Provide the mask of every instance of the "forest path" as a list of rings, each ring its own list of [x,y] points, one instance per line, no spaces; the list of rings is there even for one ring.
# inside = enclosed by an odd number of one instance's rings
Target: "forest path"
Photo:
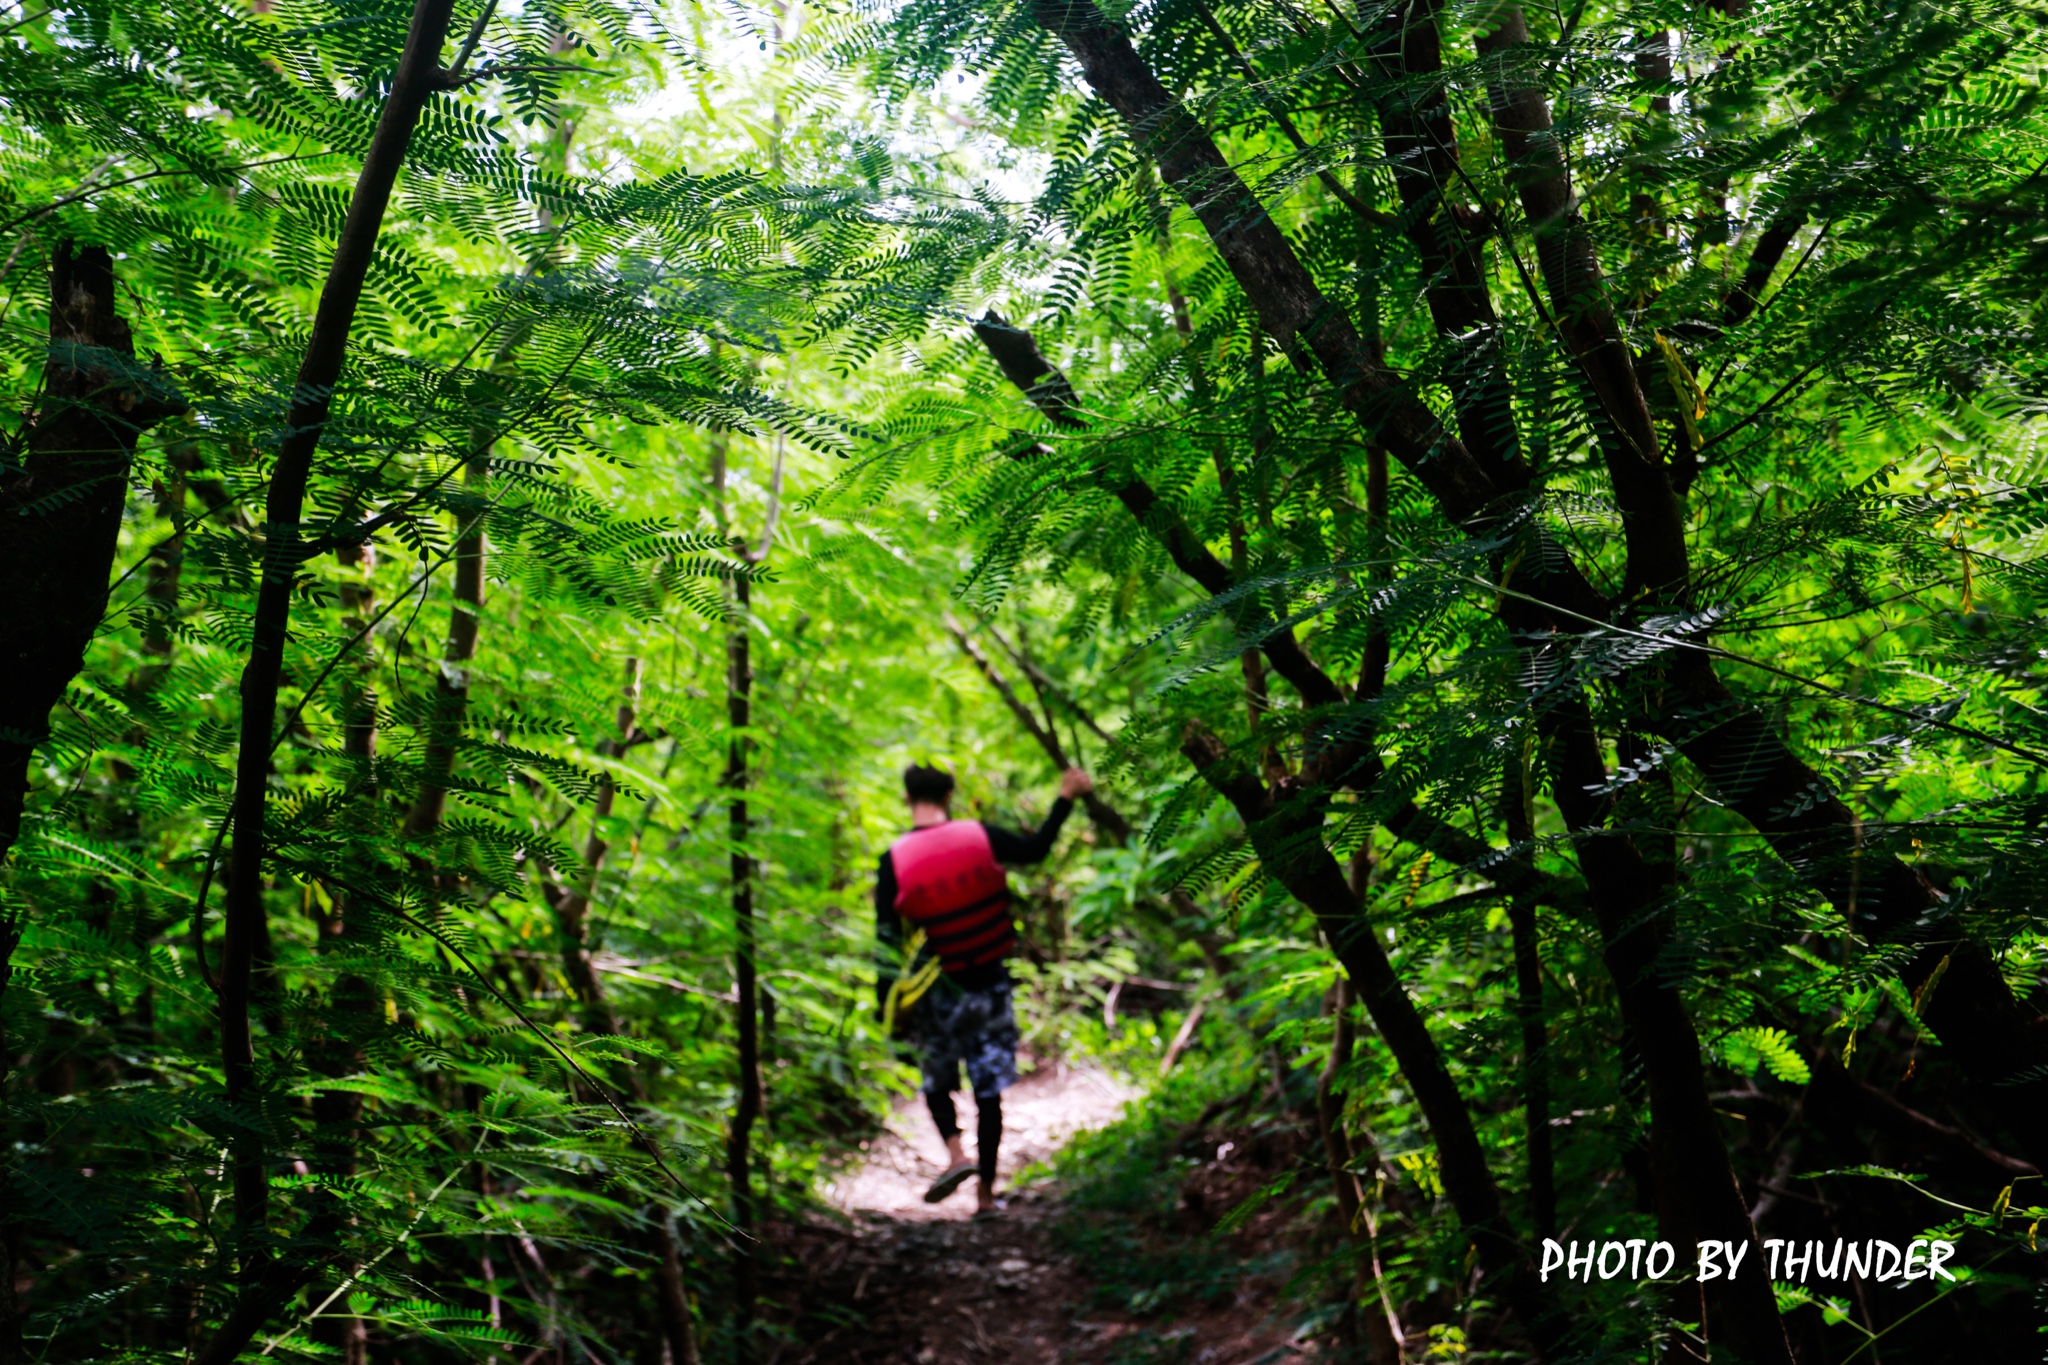
[[[829,1198],[849,1216],[845,1227],[810,1225],[786,1229],[799,1273],[777,1296],[795,1309],[791,1332],[769,1365],[1139,1365],[1265,1365],[1295,1356],[1260,1304],[1243,1301],[1161,1317],[1140,1317],[1103,1304],[1086,1265],[1056,1233],[1068,1216],[1057,1187],[1041,1181],[1009,1190],[1012,1174],[1046,1160],[1075,1135],[1113,1122],[1138,1092],[1102,1071],[1046,1063],[1004,1094],[1005,1131],[997,1188],[1005,1206],[997,1219],[975,1223],[971,1183],[937,1206],[923,1202],[923,1191],[944,1166],[944,1152],[919,1095],[897,1106],[883,1135],[869,1143],[867,1158],[828,1189]]]
[[[967,1219],[975,1206],[972,1181],[962,1186],[949,1200],[937,1205],[924,1203],[924,1189],[946,1168],[946,1153],[920,1095],[912,1095],[895,1106],[883,1135],[867,1144],[867,1160],[829,1188],[832,1203],[852,1214],[881,1214],[897,1220],[958,1222]],[[998,1172],[998,1190],[1005,1189],[1016,1172],[1047,1160],[1074,1135],[1111,1124],[1139,1092],[1101,1070],[1046,1061],[1004,1093],[1004,1132]],[[973,1100],[964,1094],[956,1095],[972,1152]]]

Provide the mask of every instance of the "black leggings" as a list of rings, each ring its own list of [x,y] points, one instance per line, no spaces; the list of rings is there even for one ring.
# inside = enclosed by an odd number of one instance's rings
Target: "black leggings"
[[[986,1097],[977,1096],[977,1157],[979,1178],[982,1182],[993,1185],[1002,1131],[1002,1111],[1000,1094]],[[926,1096],[929,1109],[942,1138],[949,1140],[960,1134],[956,1108],[951,1092],[936,1093],[927,1091]]]

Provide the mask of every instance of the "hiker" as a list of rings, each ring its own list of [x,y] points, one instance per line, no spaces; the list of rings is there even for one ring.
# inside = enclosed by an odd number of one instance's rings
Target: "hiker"
[[[1058,797],[1037,832],[1022,834],[949,815],[954,779],[941,769],[914,765],[903,774],[912,827],[880,857],[875,895],[877,935],[883,954],[878,980],[878,1019],[895,1015],[919,1051],[923,1094],[950,1158],[948,1169],[926,1190],[926,1202],[940,1202],[978,1172],[977,1219],[994,1216],[993,1186],[1002,1127],[1001,1092],[1017,1080],[1016,1051],[1019,1037],[1012,1010],[1012,982],[1006,963],[1017,941],[1003,864],[1029,865],[1047,857],[1077,797],[1094,789],[1091,777],[1076,767],[1062,773]],[[966,1157],[953,1098],[962,1062],[977,1100],[977,1162]],[[926,936],[919,964],[899,983],[896,972],[906,938],[920,931]]]

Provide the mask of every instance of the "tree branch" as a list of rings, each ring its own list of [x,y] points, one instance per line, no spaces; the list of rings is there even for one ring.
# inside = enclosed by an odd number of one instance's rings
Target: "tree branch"
[[[1046,754],[1056,768],[1063,770],[1072,765],[1057,736],[1044,725],[959,622],[948,615],[942,624],[963,652],[995,690],[1019,722]],[[1091,790],[1080,799],[1095,825],[1118,844],[1129,843],[1135,832],[1127,819]]]
[[[1066,689],[1056,682],[1021,648],[1009,640],[992,621],[984,623],[988,633],[1043,694],[1057,698],[1072,718],[1107,745],[1115,741],[1074,699]]]
[[[1385,826],[1398,838],[1437,852],[1517,893],[1565,909],[1583,908],[1582,892],[1540,872],[1525,858],[1506,855],[1407,801],[1384,818]],[[1074,429],[1085,429],[1075,392],[1065,376],[1044,357],[1032,335],[992,314],[975,325],[976,334],[991,351],[1009,379],[1051,417]],[[1116,491],[1120,501],[1166,548],[1181,571],[1215,597],[1229,592],[1235,583],[1230,570],[1214,557],[1172,509],[1164,506],[1143,479],[1130,478]],[[1268,658],[1310,705],[1345,705],[1343,690],[1307,656],[1289,630],[1269,635],[1261,644]],[[1329,746],[1318,757],[1315,773],[1364,790],[1380,773],[1378,757],[1354,742]]]
[[[1196,9],[1205,26],[1243,73],[1253,94],[1298,152],[1308,156],[1310,149],[1282,104],[1259,93],[1260,78],[1247,57],[1216,18],[1214,12],[1204,0],[1196,0]],[[1320,183],[1366,227],[1387,227],[1396,222],[1392,216],[1367,205],[1326,168],[1318,167],[1315,173]]]
[[[1461,439],[1503,487],[1526,487],[1531,473],[1520,455],[1509,388],[1497,344],[1498,323],[1481,254],[1483,234],[1474,230],[1473,214],[1451,195],[1451,181],[1459,175],[1458,146],[1442,75],[1441,43],[1435,23],[1441,0],[1421,0],[1413,5],[1389,8],[1381,18],[1373,55],[1383,83],[1375,104],[1386,154],[1403,206],[1400,224],[1421,260],[1424,295],[1439,337],[1454,341],[1458,353],[1450,380]]]
[[[1534,61],[1534,48],[1520,6],[1506,6],[1495,15],[1499,26],[1476,42],[1479,54],[1496,59],[1489,86],[1495,124],[1537,246],[1538,264],[1561,335],[1581,367],[1614,432],[1601,442],[1610,483],[1622,512],[1627,559],[1624,599],[1646,593],[1655,601],[1684,602],[1691,588],[1684,513],[1664,465],[1652,415],[1636,375],[1633,358],[1608,299],[1591,239],[1576,201],[1560,143],[1553,131],[1549,106],[1541,89],[1522,82],[1521,69]]]
[[[1738,327],[1755,312],[1772,275],[1804,222],[1804,214],[1788,214],[1772,221],[1759,236],[1740,282],[1723,293],[1721,305],[1721,321],[1725,327]]]
[[[1277,226],[1186,107],[1163,87],[1123,34],[1112,28],[1091,0],[1033,0],[1038,21],[1065,43],[1091,86],[1119,113],[1135,141],[1155,160],[1163,180],[1179,194],[1201,222],[1268,333],[1300,364],[1317,363],[1348,410],[1428,487],[1447,516],[1458,526],[1487,519],[1500,490],[1463,444],[1449,435],[1403,381],[1372,356],[1343,310],[1323,295]]]
[[[1813,1067],[1813,1097],[1842,1106],[1850,1115],[1923,1151],[1966,1168],[1982,1178],[2001,1183],[2038,1176],[2042,1173],[2032,1164],[1986,1146],[1959,1129],[1946,1125],[1907,1105],[1893,1095],[1851,1074],[1833,1056],[1822,1056]]]

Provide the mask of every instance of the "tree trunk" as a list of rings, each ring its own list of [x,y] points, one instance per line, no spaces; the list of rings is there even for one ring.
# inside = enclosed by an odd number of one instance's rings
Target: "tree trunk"
[[[1378,361],[1343,311],[1324,297],[1278,227],[1187,108],[1166,90],[1122,33],[1112,28],[1091,0],[1033,0],[1039,23],[1060,38],[1077,60],[1090,86],[1120,115],[1134,141],[1154,160],[1165,183],[1178,192],[1203,226],[1268,334],[1300,364],[1318,364],[1338,387],[1340,400],[1394,456],[1417,476],[1456,525],[1483,522],[1498,492],[1494,479],[1462,442],[1444,432],[1428,407],[1407,391],[1407,383]]]
[[[143,432],[186,406],[155,374],[137,365],[131,331],[117,311],[117,284],[109,251],[60,241],[52,257],[49,354],[45,363],[42,399],[28,426],[21,465],[0,464],[0,514],[9,529],[0,543],[0,858],[4,858],[19,836],[34,748],[47,735],[48,713],[83,666],[84,655],[105,611],[134,452]]]
[[[300,523],[313,462],[347,353],[348,340],[384,217],[415,128],[430,97],[445,84],[438,57],[446,40],[454,0],[416,0],[403,53],[348,207],[292,395],[292,405],[269,485],[265,517],[266,546],[250,654],[241,682],[242,712],[232,814],[234,841],[225,912],[219,1007],[227,1102],[240,1119],[233,1143],[234,1247],[242,1268],[243,1295],[206,1354],[239,1350],[234,1333],[246,1342],[279,1305],[278,1286],[302,1283],[289,1273],[270,1274],[268,1156],[262,1131],[270,1121],[257,1073],[250,1007],[255,953],[266,928],[263,895],[266,808],[275,719],[295,580],[309,551]]]
[[[1488,844],[1425,812],[1410,801],[1385,815],[1384,825],[1399,838],[1445,856],[1504,887],[1558,906],[1575,906],[1583,900],[1576,889],[1537,870],[1526,856],[1501,857]],[[1073,414],[1073,390],[1064,376],[1044,357],[1031,334],[990,313],[973,328],[1009,380],[1042,411],[1064,426],[1085,427]],[[1230,594],[1236,584],[1232,571],[1215,558],[1184,520],[1141,479],[1128,477],[1113,491],[1140,526],[1156,538],[1184,575],[1215,597]],[[1306,654],[1289,629],[1267,633],[1260,646],[1276,672],[1288,680],[1307,706],[1336,706],[1348,701],[1347,693]],[[1319,753],[1317,770],[1361,791],[1380,773],[1376,754],[1353,738],[1327,745]],[[1376,629],[1369,638],[1360,684],[1384,675],[1387,637]],[[1385,461],[1381,456],[1377,477],[1368,466],[1370,515],[1375,481],[1384,496]]]
[[[1940,969],[1940,985],[1922,1001],[1922,1016],[1973,1085],[1973,1099],[2004,1125],[2035,1166],[2048,1169],[2048,1019],[2014,994],[1993,956],[1952,921],[1948,905],[1922,873],[1899,857],[1902,834],[1867,832],[1861,820],[1787,742],[1770,719],[1743,705],[1720,680],[1708,658],[1681,651],[1665,675],[1672,687],[1666,704],[1650,710],[1643,722],[1698,767],[1716,796],[1760,832],[1797,877],[1826,897],[1857,932],[1875,942],[1896,936],[1919,945],[1898,976],[1916,996]]]
[[[1496,15],[1498,27],[1478,40],[1478,52],[1500,59],[1499,73],[1489,86],[1495,124],[1536,243],[1539,269],[1548,294],[1553,320],[1609,421],[1601,444],[1609,481],[1622,514],[1626,559],[1623,600],[1678,604],[1690,597],[1690,573],[1684,511],[1669,478],[1649,407],[1638,381],[1632,355],[1608,299],[1591,237],[1576,202],[1560,141],[1553,135],[1549,105],[1541,89],[1521,82],[1520,53],[1530,51],[1528,30],[1519,6],[1507,6]]]
[[[486,548],[483,514],[477,513],[459,527],[454,549],[455,575],[449,625],[435,687],[420,783],[404,827],[408,839],[427,839],[437,832],[444,817],[448,784],[467,715],[471,666],[477,654],[484,595]],[[491,444],[486,431],[472,431],[473,448],[464,468],[464,490],[479,496],[488,478]]]
[[[746,793],[750,777],[746,731],[751,724],[751,673],[749,650],[750,591],[745,577],[735,582],[736,620],[728,635],[728,719],[731,729],[725,782],[729,793],[731,900],[734,928],[735,1017],[737,1038],[737,1101],[728,1132],[727,1165],[736,1231],[734,1269],[735,1359],[738,1365],[750,1365],[754,1358],[753,1330],[758,1287],[756,1256],[758,1219],[752,1187],[751,1134],[763,1106],[758,1034],[757,939],[753,895],[755,866],[748,846],[750,823]]]
[[[307,1046],[308,1070],[330,1078],[344,1077],[362,1069],[367,1061],[363,1037],[377,1022],[377,997],[366,980],[346,970],[336,979],[325,1017],[319,1021],[320,1034]],[[371,639],[359,641],[353,680],[346,685],[342,711],[344,753],[351,783],[366,795],[355,806],[363,828],[376,828],[377,655]],[[315,1170],[347,1179],[357,1173],[363,1096],[350,1088],[321,1089],[313,1099]],[[369,545],[339,547],[336,559],[362,573],[362,581],[344,583],[340,591],[343,629],[352,634],[366,629],[373,615],[374,595],[367,576],[375,557]],[[342,1365],[365,1365],[369,1347],[367,1324],[360,1318],[345,1314],[312,1323],[314,1337],[337,1350]],[[345,955],[364,946],[361,923],[352,913],[347,891],[330,887],[333,910],[320,925],[319,946],[324,954]]]
[[[608,772],[601,777],[593,808],[591,829],[583,851],[583,866],[572,889],[550,884],[545,895],[555,909],[561,962],[582,1014],[582,1026],[585,1032],[616,1035],[625,1031],[612,1009],[594,963],[588,940],[588,912],[610,847],[602,828],[615,809],[616,783]],[[698,1352],[682,1257],[663,1211],[652,1220],[644,1233],[631,1234],[651,1263],[654,1318],[672,1365],[697,1365]],[[624,755],[639,737],[636,721],[642,674],[640,659],[630,657],[625,664],[621,703],[615,714],[615,735],[600,745],[600,751],[613,759]],[[650,1090],[635,1067],[623,1066],[615,1079],[636,1102],[646,1104]],[[468,627],[470,649],[474,647],[474,618]],[[451,629],[451,649],[455,632],[465,628],[458,621]]]
[[[1315,916],[1412,1091],[1435,1140],[1442,1184],[1484,1269],[1543,1356],[1554,1355],[1567,1327],[1559,1311],[1540,1293],[1528,1251],[1514,1237],[1468,1107],[1418,1009],[1406,991],[1337,863],[1322,842],[1323,802],[1301,800],[1296,778],[1271,791],[1231,756],[1215,736],[1192,722],[1184,736],[1183,751],[1201,774],[1236,809],[1267,872]]]
[[[1552,1135],[1549,1120],[1549,1075],[1548,1044],[1535,905],[1526,895],[1511,896],[1508,909],[1517,985],[1516,1007],[1522,1038],[1522,1085],[1525,1115],[1525,1143],[1532,1224],[1539,1239],[1554,1236],[1557,1226]],[[1519,753],[1508,760],[1503,787],[1505,823],[1510,843],[1527,847],[1534,839],[1527,765]]]
[[[746,794],[751,784],[749,730],[752,726],[751,601],[749,577],[743,572],[733,578],[733,617],[727,636],[728,759],[725,780],[729,796],[731,902],[734,924],[734,954],[737,1097],[728,1132],[727,1169],[737,1236],[734,1240],[734,1346],[737,1365],[751,1365],[755,1355],[754,1324],[758,1288],[757,1243],[758,1212],[752,1181],[752,1134],[765,1108],[759,1029],[760,1007],[757,973],[757,928],[753,895],[757,869],[750,847],[751,822]],[[761,539],[750,548],[735,538],[744,565],[750,569],[765,562],[774,545],[782,494],[786,449],[778,440]],[[722,442],[714,450],[711,481],[718,521],[726,527],[726,449]]]
[[[197,464],[197,448],[188,441],[181,441],[166,452],[166,471],[156,491],[158,522],[168,523],[172,532],[149,549],[145,594],[150,611],[143,624],[143,652],[150,661],[136,668],[127,685],[135,693],[148,693],[161,681],[168,669],[173,646],[170,625],[177,617],[181,594],[182,564],[185,541],[186,473]]]
[[[597,881],[610,848],[603,831],[612,814],[616,797],[616,783],[607,769],[599,778],[593,806],[591,828],[583,852],[583,868],[578,871],[574,885],[553,894],[563,970],[574,994],[584,1007],[585,1031],[604,1034],[619,1032],[597,976],[588,943],[587,920]],[[615,734],[600,745],[599,753],[615,759],[627,752],[635,736],[637,707],[641,684],[641,660],[632,657],[626,661],[621,703],[615,714]]]
[[[44,368],[42,401],[30,421],[21,466],[0,465],[0,517],[9,529],[0,540],[0,861],[4,861],[19,837],[34,749],[47,734],[48,715],[78,671],[105,611],[133,455],[142,432],[185,407],[160,381],[135,365],[132,333],[116,311],[117,284],[108,250],[59,242],[52,258],[49,355]],[[21,1323],[13,1287],[21,1234],[11,1188],[11,1162],[0,1168],[0,1365],[21,1360]],[[0,1002],[12,977],[11,957],[24,926],[14,912],[0,919]],[[0,1102],[4,1102],[13,1055],[0,1026]]]
[[[660,1256],[656,1274],[657,1309],[668,1354],[668,1365],[700,1365],[700,1356],[689,1299],[683,1261],[674,1231],[665,1218],[657,1222],[655,1234],[658,1239]]]
[[[1916,990],[1946,961],[1943,987],[1929,1003],[1946,1021],[1928,1020],[1975,1084],[1982,1103],[1999,1114],[2038,1162],[2048,1159],[2048,1019],[2017,1000],[1983,947],[1939,927],[1945,907],[1922,877],[1888,849],[1867,848],[1863,826],[1758,713],[1729,694],[1704,655],[1681,650],[1658,667],[1671,690],[1645,722],[1704,772],[1719,798],[1750,820],[1797,872],[1861,927],[1922,933],[1931,939],[1900,974]],[[1208,134],[1089,0],[1034,0],[1038,22],[1062,39],[1096,92],[1119,113],[1133,139],[1194,211],[1267,332],[1297,357],[1305,346],[1368,432],[1414,473],[1453,524],[1483,530],[1500,486],[1463,443],[1441,432],[1425,407],[1377,363],[1341,311],[1322,295],[1291,246]],[[1662,595],[1682,594],[1686,582],[1684,526],[1625,347],[1617,347],[1596,310],[1573,320],[1569,338],[1617,431],[1603,444],[1627,533],[1631,581]],[[1502,139],[1520,165],[1526,210],[1546,238],[1541,256],[1556,304],[1578,308],[1598,282],[1597,267],[1571,220],[1569,186],[1538,133],[1549,121],[1527,89],[1497,82]],[[1517,567],[1517,590],[1538,600],[1560,630],[1577,633],[1609,618],[1609,605],[1569,557],[1544,548]],[[1114,491],[1195,580],[1214,595],[1226,590],[1229,574],[1135,479]],[[1267,657],[1313,707],[1336,699],[1286,631],[1265,640]],[[1062,425],[1081,426],[1063,379],[1026,375],[999,352],[1006,373]],[[1496,54],[1516,45],[1511,25],[1488,41]],[[1785,803],[1778,793],[1821,792],[1818,803]],[[1000,344],[976,325],[993,352]]]
[[[1450,189],[1459,172],[1459,151],[1442,66],[1437,14],[1442,0],[1423,0],[1419,4],[1389,8],[1379,20],[1373,62],[1387,89],[1375,102],[1386,155],[1402,205],[1401,224],[1422,263],[1425,299],[1438,335],[1456,343],[1448,379],[1461,440],[1498,482],[1510,487],[1526,486],[1530,473],[1519,452],[1507,376],[1498,347],[1498,321],[1493,308],[1482,252],[1489,229]]]
[[[1355,1319],[1371,1365],[1400,1365],[1404,1341],[1398,1316],[1385,1288],[1377,1247],[1378,1219],[1367,1205],[1355,1167],[1357,1153],[1343,1121],[1344,1095],[1338,1083],[1354,1052],[1350,1013],[1356,997],[1351,979],[1340,975],[1332,1003],[1333,1032],[1331,1050],[1318,1082],[1316,1111],[1326,1157],[1335,1185],[1338,1213],[1354,1251],[1355,1272],[1349,1315]]]
[[[1667,880],[1624,833],[1606,830],[1606,802],[1593,794],[1609,780],[1588,711],[1582,700],[1555,705],[1544,720],[1553,797],[1576,841],[1624,1026],[1640,1049],[1651,1109],[1651,1167],[1660,1237],[1683,1249],[1707,1238],[1749,1246],[1758,1259],[1764,1252],[1740,1192],[1706,1085],[1698,1038],[1679,990],[1661,979],[1659,959],[1668,940]],[[1700,1286],[1708,1339],[1731,1342],[1742,1361],[1791,1363],[1792,1356],[1769,1279],[1758,1276],[1723,1276]]]

